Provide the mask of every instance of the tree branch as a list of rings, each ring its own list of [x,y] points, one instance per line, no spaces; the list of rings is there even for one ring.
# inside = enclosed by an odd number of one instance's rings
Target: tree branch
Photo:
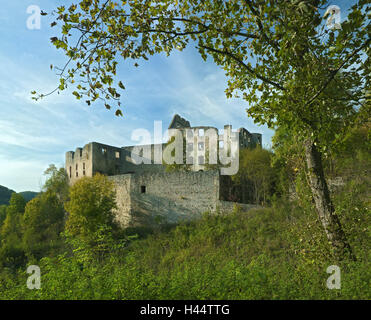
[[[264,30],[264,28],[258,13],[250,0],[244,0],[244,1],[249,8],[250,10],[256,18],[256,21],[260,32],[264,39],[277,51],[280,49],[278,44],[270,39],[269,38],[266,34]]]
[[[356,54],[364,48],[368,46],[370,44],[371,40],[371,38],[369,38],[362,46],[354,50],[341,64],[337,69],[333,70],[330,74],[330,76],[319,91],[305,104],[305,108],[306,107],[312,104],[327,87],[344,65]]]
[[[244,68],[250,73],[254,75],[259,79],[264,82],[269,84],[283,91],[287,90],[281,85],[268,79],[265,77],[257,73],[245,63],[241,60],[231,53],[227,51],[224,51],[209,47],[201,45],[201,47],[207,50],[212,52],[217,53],[231,57],[234,60]]]

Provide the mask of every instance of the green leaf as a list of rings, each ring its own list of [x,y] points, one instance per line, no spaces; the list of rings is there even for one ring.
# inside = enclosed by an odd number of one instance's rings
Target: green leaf
[[[121,81],[120,80],[118,84],[121,89],[125,90],[125,87]]]
[[[115,113],[116,116],[123,116],[122,111],[119,109],[117,109]]]

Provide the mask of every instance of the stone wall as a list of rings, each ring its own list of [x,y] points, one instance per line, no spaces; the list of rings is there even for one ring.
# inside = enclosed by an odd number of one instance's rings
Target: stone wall
[[[72,184],[82,177],[85,176],[93,176],[92,146],[92,144],[88,144],[81,148],[77,148],[75,152],[70,151],[66,153],[66,159],[65,168],[68,175],[70,184]]]
[[[116,199],[117,209],[114,210],[115,220],[119,225],[123,227],[128,226],[132,224],[131,196],[130,187],[131,189],[131,180],[132,174],[127,174],[123,175],[118,175],[109,177],[109,180],[113,181],[115,186],[116,195]]]
[[[66,168],[69,178],[70,184],[72,184],[82,177],[86,176],[91,177],[97,172],[110,176],[130,173],[149,172],[164,172],[164,166],[150,161],[149,164],[136,165],[131,157],[134,146],[116,147],[95,142],[87,143],[83,148],[77,148],[75,152],[71,151],[66,153]],[[173,118],[170,124],[169,129],[193,130],[193,135],[187,143],[187,150],[192,151],[193,161],[192,171],[207,170],[204,164],[206,158],[206,154],[210,155],[207,148],[210,148],[209,143],[212,139],[208,138],[208,144],[206,137],[207,129],[215,129],[217,137],[217,146],[212,147],[217,150],[224,148],[224,141],[223,136],[232,129],[232,125],[224,125],[224,134],[219,134],[216,128],[208,126],[203,126],[191,127],[190,122],[176,114]],[[262,142],[262,135],[257,133],[250,133],[244,128],[238,129],[240,142],[239,148],[251,147]],[[152,144],[147,146],[151,148],[151,158],[154,159],[154,155],[155,145]],[[141,150],[144,146],[137,146],[136,150]],[[165,144],[157,145],[164,149]]]
[[[77,148],[75,152],[71,151],[67,152],[66,155],[65,168],[68,175],[70,184],[74,184],[79,179],[85,176],[90,177],[97,173],[99,173],[111,176],[129,173],[136,173],[148,171],[153,172],[164,172],[165,169],[163,165],[159,164],[146,164],[135,164],[131,158],[133,146],[120,148],[95,142],[87,143],[83,148]],[[152,155],[153,156],[154,145],[151,145]]]
[[[92,152],[93,170],[93,174],[98,173],[109,175],[109,176],[119,174],[124,170],[125,162],[126,155],[121,148],[111,146],[94,142],[92,142]]]
[[[160,222],[165,222],[174,223],[183,220],[190,220],[200,217],[202,213],[207,211],[216,212],[219,196],[219,175],[216,171],[200,172],[185,172],[177,171],[163,173],[159,172],[155,173],[147,172],[108,177],[114,182],[116,186],[118,208],[116,211],[116,219],[122,227],[145,225],[149,225]]]

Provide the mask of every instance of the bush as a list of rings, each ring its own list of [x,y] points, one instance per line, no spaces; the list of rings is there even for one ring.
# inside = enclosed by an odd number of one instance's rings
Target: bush
[[[69,195],[70,199],[65,205],[65,208],[69,215],[67,220],[66,227],[67,231],[73,236],[77,236],[88,242],[92,240],[92,235],[96,233],[101,226],[110,225],[108,226],[114,227],[112,210],[116,207],[115,192],[113,183],[104,176],[100,174],[98,174],[93,177],[85,177],[77,181],[70,189]]]

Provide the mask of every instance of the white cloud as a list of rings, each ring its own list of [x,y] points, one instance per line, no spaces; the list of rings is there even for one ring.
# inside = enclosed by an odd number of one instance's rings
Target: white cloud
[[[44,181],[43,174],[44,170],[47,168],[49,163],[46,161],[44,162],[39,160],[29,159],[21,159],[5,158],[0,155],[0,184],[17,192],[26,191],[39,191]]]

